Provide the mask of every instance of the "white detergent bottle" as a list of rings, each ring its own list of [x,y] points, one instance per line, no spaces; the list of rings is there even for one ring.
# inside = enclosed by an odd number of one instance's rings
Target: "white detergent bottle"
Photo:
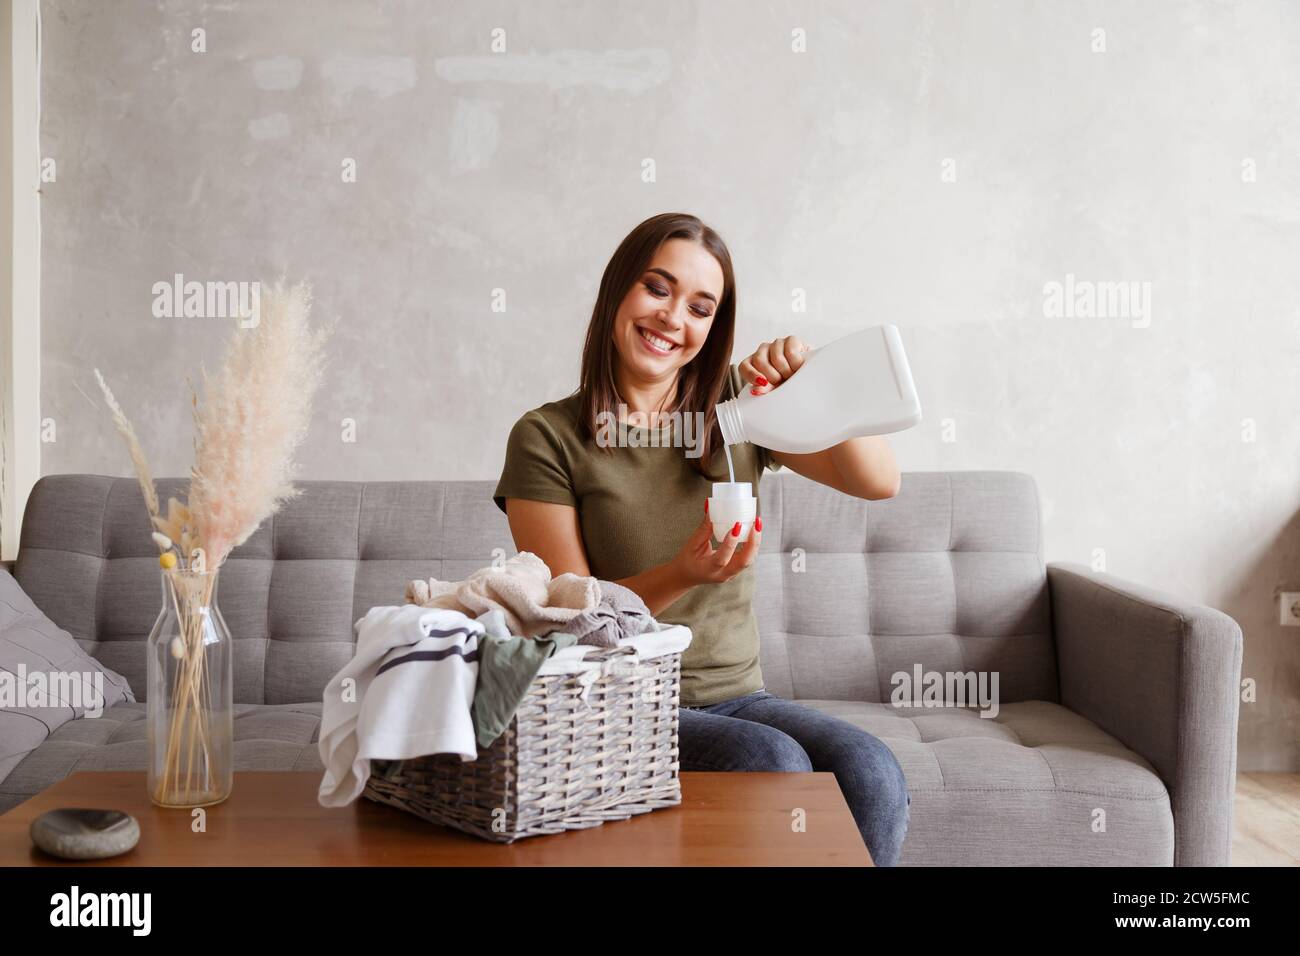
[[[722,438],[728,446],[747,441],[774,451],[800,454],[820,451],[853,437],[892,433],[912,427],[922,419],[921,408],[897,327],[889,323],[854,332],[805,353],[803,363],[793,374],[769,392],[755,396],[747,388],[742,395],[715,405]]]

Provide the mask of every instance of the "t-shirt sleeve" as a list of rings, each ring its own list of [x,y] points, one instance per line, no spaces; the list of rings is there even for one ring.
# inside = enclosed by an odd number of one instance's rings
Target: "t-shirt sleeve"
[[[760,466],[759,470],[760,476],[763,470],[779,471],[783,466],[772,458],[772,454],[770,450],[762,446],[754,444]],[[730,373],[731,393],[726,397],[733,397],[742,394],[743,390],[751,386],[742,379],[737,364],[731,364]]]
[[[494,502],[505,514],[507,498],[517,498],[577,506],[572,480],[561,444],[552,428],[540,412],[533,410],[524,414],[512,428],[507,441],[506,454],[501,476],[494,492]]]
[[[761,467],[760,471],[764,469],[774,471],[778,471],[782,469],[783,465],[774,459],[770,450],[764,447],[755,445],[757,450]]]

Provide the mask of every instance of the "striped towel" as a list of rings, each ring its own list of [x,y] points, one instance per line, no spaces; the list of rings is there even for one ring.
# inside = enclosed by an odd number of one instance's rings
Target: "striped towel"
[[[342,806],[353,802],[361,793],[371,772],[371,760],[397,760],[437,753],[458,753],[464,762],[477,758],[476,736],[471,712],[479,667],[479,639],[485,634],[484,624],[458,611],[406,605],[374,607],[355,624],[358,639],[354,658],[330,680],[324,692],[319,747],[325,770],[317,798],[323,806]]]

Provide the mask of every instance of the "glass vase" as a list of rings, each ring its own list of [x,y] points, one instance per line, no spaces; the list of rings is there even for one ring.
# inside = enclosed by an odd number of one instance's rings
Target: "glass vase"
[[[147,707],[148,787],[153,803],[167,807],[198,807],[219,803],[229,796],[233,783],[233,639],[216,603],[218,570],[205,571],[166,569],[161,571],[163,605],[148,639]]]

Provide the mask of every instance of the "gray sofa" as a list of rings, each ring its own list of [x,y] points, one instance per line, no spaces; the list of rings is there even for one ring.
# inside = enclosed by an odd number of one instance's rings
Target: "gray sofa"
[[[765,532],[755,571],[762,668],[768,690],[855,723],[884,740],[898,756],[913,795],[902,864],[1221,865],[1229,862],[1242,634],[1225,614],[1071,563],[1043,563],[1040,506],[1033,477],[1008,471],[906,473],[897,497],[873,502],[849,498],[793,474],[766,474],[760,490]],[[308,481],[301,496],[234,553],[221,575],[218,600],[236,639],[236,770],[321,770],[316,743],[323,687],[353,653],[353,622],[373,605],[402,603],[405,581],[422,575],[454,580],[514,550],[506,519],[492,503],[490,481],[368,483]],[[158,611],[161,585],[141,497],[133,479],[61,474],[40,479],[29,500],[14,575],[36,604],[103,664],[128,678],[138,699],[93,718],[65,723],[0,782],[0,812],[75,771],[144,768],[144,640]],[[924,672],[997,672],[999,710],[991,719],[972,707],[892,704],[892,675],[918,667]],[[183,480],[162,480],[162,497],[184,490]]]

